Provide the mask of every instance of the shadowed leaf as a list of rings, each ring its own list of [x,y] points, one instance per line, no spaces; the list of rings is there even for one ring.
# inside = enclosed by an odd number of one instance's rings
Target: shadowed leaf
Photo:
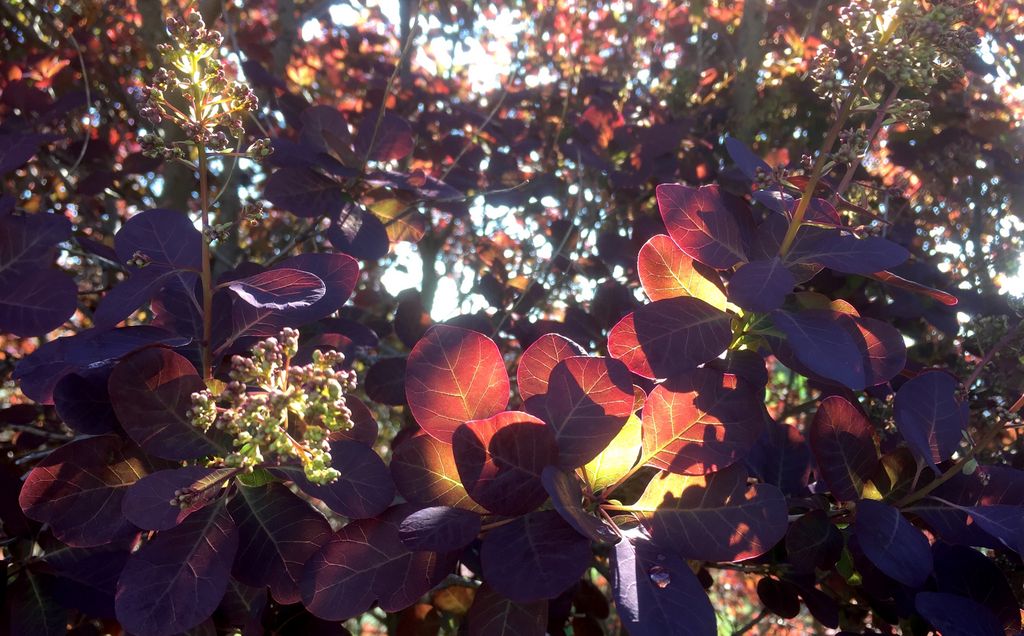
[[[144,477],[129,488],[122,504],[122,511],[126,518],[140,528],[150,530],[167,530],[179,524],[192,513],[204,507],[219,495],[221,489],[218,484],[235,472],[230,469],[217,469],[192,466],[158,471]],[[176,492],[189,489],[194,489],[202,492],[193,503],[183,508],[172,503]]]
[[[939,371],[930,371],[917,376],[902,385],[896,395],[894,406],[894,414],[897,427],[909,446],[917,456],[922,458],[938,473],[937,463],[950,458],[958,448],[968,421],[968,406],[956,397],[957,381],[952,375]]]
[[[468,628],[468,636],[546,636],[548,605],[547,601],[539,601],[531,603],[516,603],[495,592],[491,586],[485,583],[476,591],[473,603],[466,617]]]
[[[756,260],[742,265],[733,275],[728,284],[729,300],[744,309],[759,312],[767,312],[781,307],[787,295],[793,291],[796,281],[792,273],[784,267],[778,258],[767,260]]]
[[[569,339],[555,333],[549,333],[541,336],[525,350],[519,362],[517,373],[517,385],[521,399],[526,402],[535,396],[541,395],[547,392],[549,380],[554,367],[561,361],[572,356],[580,356],[585,354],[584,348]]]
[[[828,484],[830,492],[840,501],[853,501],[861,496],[865,483],[877,470],[878,458],[871,432],[872,426],[858,408],[840,396],[831,396],[822,401],[811,425],[808,439],[822,478]]]
[[[399,532],[403,543],[411,550],[426,550],[444,552],[454,551],[463,548],[474,540],[480,532],[481,524],[480,514],[460,508],[439,506],[418,510],[401,521]]]
[[[656,190],[658,206],[670,236],[681,249],[692,258],[710,267],[718,269],[726,269],[746,260],[747,247],[736,219],[721,199],[718,186],[711,185],[698,188],[674,184],[660,184]]]
[[[917,587],[922,586],[931,573],[933,565],[929,544],[923,533],[907,521],[898,509],[881,502],[860,499],[857,503],[854,531],[861,549],[871,562],[886,575],[908,586]]]
[[[550,496],[554,508],[563,518],[568,523],[582,535],[598,543],[609,544],[617,543],[620,539],[619,535],[600,518],[584,510],[582,490],[576,476],[554,466],[548,466],[543,470],[542,481],[545,489]]]

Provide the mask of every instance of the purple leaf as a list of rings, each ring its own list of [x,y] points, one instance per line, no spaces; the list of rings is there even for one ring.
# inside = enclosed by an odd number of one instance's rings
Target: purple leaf
[[[517,371],[517,384],[521,399],[526,403],[530,398],[547,393],[548,385],[554,367],[561,361],[569,357],[584,355],[585,351],[582,347],[566,337],[553,333],[543,335],[533,342],[522,354]]]
[[[770,174],[772,170],[771,166],[755,154],[752,151],[746,144],[731,136],[725,138],[725,147],[730,157],[748,179],[756,182],[758,179],[758,171],[762,172],[766,175]]]
[[[541,479],[543,468],[558,462],[558,450],[554,434],[541,420],[527,413],[506,410],[487,419],[470,421],[456,430],[452,444],[459,476],[466,490],[475,501],[493,513],[505,515],[523,514],[537,507],[547,498]]]
[[[324,283],[314,274],[296,269],[281,268],[268,270],[252,276],[232,281],[224,286],[252,307],[278,310],[282,310],[309,306],[323,298],[326,290]]]
[[[84,547],[101,545],[130,538],[138,530],[122,515],[122,502],[129,487],[149,472],[150,467],[137,447],[113,435],[106,435],[73,441],[53,451],[30,471],[19,495],[20,506],[29,518],[49,524],[55,536],[69,546]]]
[[[140,528],[150,530],[167,530],[178,525],[191,514],[204,507],[221,494],[220,483],[235,473],[230,469],[220,469],[197,467],[184,467],[164,470],[147,475],[129,487],[121,506],[124,517]],[[189,505],[184,508],[172,503],[176,493],[188,489],[192,489],[203,492]]]
[[[479,514],[465,509],[441,506],[420,509],[402,520],[399,530],[402,542],[411,550],[423,550],[441,552],[451,552],[461,549],[475,540],[481,529],[481,519]]]
[[[381,357],[368,368],[363,384],[368,399],[378,403],[395,406],[402,406],[406,404],[406,385],[407,357]]]
[[[968,405],[957,398],[957,381],[952,375],[939,371],[930,371],[917,376],[902,385],[895,397],[894,414],[897,427],[911,449],[919,457],[923,458],[935,472],[939,472],[936,463],[949,459],[958,448],[968,421]]]
[[[58,135],[31,133],[7,133],[0,135],[0,175],[16,170],[29,161],[39,150],[41,146],[60,139]]]
[[[334,248],[355,258],[365,260],[377,260],[387,255],[390,243],[386,229],[382,223],[375,215],[351,208],[341,212],[340,217],[332,221],[331,225],[324,234]]]
[[[769,418],[763,432],[748,454],[747,463],[753,473],[757,475],[761,480],[779,487],[786,495],[795,496],[806,494],[812,466],[811,450],[804,437],[795,426],[777,423]]]
[[[379,518],[359,520],[345,526],[305,564],[301,586],[303,603],[312,614],[324,620],[341,621],[356,616],[369,609],[375,600],[384,611],[397,612],[411,605],[442,580],[454,566],[454,558],[433,552],[411,551],[401,542],[398,526],[411,510],[410,506],[396,506]]]
[[[809,309],[793,313],[777,310],[772,313],[774,325],[786,334],[789,344],[799,360],[813,372],[853,390],[860,390],[886,382],[902,370],[906,361],[906,348],[900,332],[891,325],[878,320],[856,316],[827,309]]]
[[[663,473],[651,480],[639,501],[630,508],[651,529],[654,541],[684,558],[717,561],[740,561],[758,556],[770,550],[785,534],[787,527],[787,507],[785,498],[777,488],[768,484],[747,485],[748,472],[738,464],[705,476],[691,476]]]
[[[165,285],[178,285],[178,289],[185,293],[194,287],[199,278],[195,273],[145,268],[139,271],[113,288],[103,296],[94,315],[94,324],[97,328],[108,329],[115,326],[153,298]]]
[[[797,571],[812,573],[815,569],[830,570],[839,561],[843,548],[843,536],[830,520],[824,510],[811,510],[792,523],[785,537],[786,550],[790,562]]]
[[[130,556],[118,582],[115,606],[118,620],[126,630],[149,636],[170,636],[195,627],[211,616],[225,594],[232,564],[238,547],[238,537],[233,520],[223,505],[215,505],[191,516],[176,528],[159,533],[155,538]]]
[[[907,521],[898,509],[884,503],[872,500],[857,501],[854,533],[863,552],[874,565],[886,575],[910,587],[918,587],[924,584],[932,572],[933,562],[929,544],[923,533]]]
[[[763,428],[763,409],[761,396],[757,390],[734,375],[721,373],[711,369],[699,369],[690,374],[675,377],[655,387],[644,404],[642,415],[643,462],[658,469],[685,474],[702,474],[721,469],[742,459],[756,442]]]
[[[932,547],[934,560],[936,585],[939,592],[955,594],[969,598],[984,605],[997,616],[1004,626],[1012,630],[1019,630],[1021,626],[1021,615],[1018,602],[1010,585],[999,566],[980,551],[967,547],[951,545],[938,542]]]
[[[95,617],[113,620],[117,617],[114,608],[117,581],[131,552],[127,546],[108,545],[88,548],[63,548],[50,551],[43,557],[46,563],[58,576],[53,585],[52,592],[57,601],[65,606]]]
[[[792,292],[796,282],[791,272],[783,266],[782,262],[777,257],[769,260],[757,260],[741,265],[729,281],[728,288],[729,298],[732,302],[746,310],[761,312],[767,312],[781,307],[787,295]]]
[[[77,432],[89,435],[98,435],[119,430],[120,427],[110,401],[108,390],[108,380],[111,369],[107,366],[94,369],[84,369],[79,372],[66,375],[57,383],[53,393],[53,399],[58,416],[63,420],[65,424]]]
[[[53,391],[59,380],[69,373],[88,368],[95,368],[108,361],[117,359],[139,349],[152,345],[181,346],[189,342],[189,338],[183,338],[163,329],[151,326],[137,326],[111,330],[85,330],[73,336],[62,337],[46,343],[18,363],[12,378],[18,381],[22,392],[33,401],[43,404],[50,404],[53,400]]]
[[[526,603],[554,598],[567,589],[583,575],[592,560],[590,542],[564,521],[555,510],[528,513],[488,532],[482,542],[481,555],[484,577],[497,593],[518,603]]]
[[[351,198],[342,185],[308,167],[300,166],[287,166],[277,170],[267,178],[264,189],[264,196],[276,206],[300,217],[311,218],[333,215],[342,211]]]
[[[523,604],[514,602],[498,594],[486,581],[476,592],[471,606],[465,619],[468,626],[468,636],[544,636],[547,632],[548,602],[544,601]]]
[[[971,506],[965,509],[974,521],[986,532],[1001,541],[1005,546],[1023,556],[1024,556],[1024,506],[1018,505],[996,505]]]
[[[77,308],[77,286],[74,280],[64,272],[54,269],[40,269],[15,278],[6,273],[0,274],[0,330],[22,337],[41,336],[59,327],[74,314]]]
[[[676,555],[655,545],[641,530],[635,528],[624,532],[624,540],[615,546],[612,558],[612,586],[617,613],[631,636],[702,636],[715,633],[717,622],[715,612],[702,586],[686,562]]]
[[[1002,636],[1005,632],[997,618],[985,606],[970,599],[951,594],[936,592],[919,592],[915,598],[915,608],[931,625],[943,635],[954,636]]]
[[[852,501],[861,497],[865,482],[876,472],[878,465],[878,456],[872,436],[872,426],[859,409],[842,397],[832,396],[822,401],[811,425],[808,437],[821,477],[827,484],[832,495],[840,501]]]
[[[10,636],[65,636],[68,632],[68,610],[57,603],[54,595],[56,582],[53,577],[28,566],[23,570],[21,575],[12,582],[5,595],[9,618],[4,626]]]
[[[332,528],[322,515],[282,484],[272,483],[262,487],[254,488],[239,485],[237,494],[229,503],[229,510],[238,528],[239,546],[232,571],[235,578],[248,585],[259,587],[268,586],[275,601],[282,604],[298,603],[301,599],[299,584],[305,562],[329,540]]]
[[[732,337],[730,316],[700,300],[688,296],[657,301],[641,307],[618,322],[610,331],[608,337],[608,349],[611,356],[624,362],[631,371],[643,377],[654,379],[665,378],[692,371],[699,365],[718,357],[728,346]]]
[[[149,264],[143,269],[130,267],[130,271],[134,274],[156,271],[165,272],[171,270],[200,270],[202,265],[202,237],[186,213],[167,209],[150,209],[137,214],[128,219],[115,236],[115,249],[120,263],[128,263],[136,252],[140,252],[150,259]]]
[[[909,252],[901,246],[889,240],[879,237],[858,238],[852,235],[833,230],[822,230],[818,228],[804,228],[800,232],[806,232],[809,239],[797,242],[786,256],[786,263],[811,263],[821,265],[842,273],[866,275],[891,268],[903,263],[909,258]]]
[[[554,466],[547,466],[542,473],[542,481],[555,509],[567,523],[583,536],[601,544],[616,544],[620,539],[619,535],[602,520],[584,510],[582,490],[576,476]]]
[[[191,423],[188,413],[192,406],[191,393],[206,390],[206,385],[188,359],[167,349],[154,348],[144,350],[128,356],[115,366],[108,383],[112,406],[125,432],[149,453],[165,459],[187,460],[217,453],[221,449]]]
[[[352,427],[347,430],[335,431],[329,434],[329,441],[355,441],[371,448],[376,443],[379,432],[379,428],[373,414],[363,401],[350,395],[346,397],[346,405],[352,413]]]
[[[375,161],[387,161],[401,159],[410,153],[413,148],[412,128],[403,118],[386,111],[381,118],[379,111],[370,111],[365,113],[358,129],[355,141],[355,148],[359,155]]]
[[[421,427],[429,434],[444,442],[450,442],[456,429],[466,422],[490,417],[503,410],[508,403],[510,387],[507,372],[499,350],[492,340],[475,331],[444,325],[434,325],[409,354],[406,376],[406,397],[413,416]]]
[[[542,396],[535,396],[526,402],[526,410],[545,421],[554,432],[558,446],[560,466],[576,469],[594,459],[615,437],[633,411],[634,395],[631,375],[624,364],[612,358],[573,356],[560,361],[552,371],[546,393]]]
[[[342,156],[351,153],[352,140],[346,119],[337,109],[326,105],[317,105],[308,108],[302,112],[301,117],[302,126],[301,135],[302,143],[323,153],[332,153]]]
[[[395,487],[387,467],[373,449],[356,441],[338,441],[330,443],[332,464],[341,474],[335,481],[322,485],[315,484],[307,480],[302,469],[295,467],[284,467],[277,469],[307,494],[322,500],[330,509],[352,519],[359,519],[372,517],[382,512],[391,504],[395,494]]]
[[[690,257],[710,267],[717,269],[727,269],[746,260],[747,246],[736,218],[723,202],[717,186],[712,185],[696,188],[673,184],[662,184],[657,187],[656,192],[659,209],[669,234],[678,246]]]

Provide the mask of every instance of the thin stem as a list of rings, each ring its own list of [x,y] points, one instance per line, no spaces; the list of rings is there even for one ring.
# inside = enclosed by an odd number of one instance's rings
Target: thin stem
[[[766,608],[762,608],[756,616],[747,623],[733,632],[733,636],[740,636],[750,630],[758,624],[765,618],[766,618],[769,612]]]
[[[862,91],[875,66],[877,49],[868,56],[839,112],[813,165],[810,177],[788,227],[787,232],[779,249],[779,256],[785,256],[791,247],[819,183],[823,176],[823,171],[828,159],[829,154],[852,111],[854,103]],[[899,22],[898,14],[892,20],[890,24],[879,40],[878,47],[882,46],[891,38]]]
[[[208,167],[205,148],[200,144],[198,148],[200,184],[200,210],[202,230],[202,270],[201,274],[203,293],[203,338],[201,344],[202,372],[204,379],[210,379],[212,372],[212,357],[211,353],[212,337],[212,304],[213,290],[211,260],[208,231],[210,226],[209,215]]]
[[[1024,320],[1020,320],[1014,328],[1008,331],[1002,337],[984,356],[976,365],[971,375],[965,383],[965,388],[969,390],[978,379],[985,366],[994,358],[995,354],[1015,338],[1024,326]]]
[[[901,88],[901,84],[895,84],[877,110],[875,118],[867,134],[867,146],[869,151],[872,147],[874,139],[880,130],[886,115]],[[861,164],[861,160],[851,164],[844,175],[837,189],[831,196],[833,203],[839,199],[845,192],[851,183],[854,175],[857,169]]]
[[[996,435],[1005,429],[1001,426],[996,425],[989,428],[982,437],[972,448],[941,475],[918,490],[909,494],[897,503],[896,507],[903,508],[922,499],[961,472],[964,465],[995,439]]]

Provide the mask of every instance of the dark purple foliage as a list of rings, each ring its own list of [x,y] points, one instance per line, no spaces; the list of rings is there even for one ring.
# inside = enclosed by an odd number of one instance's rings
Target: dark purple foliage
[[[861,549],[876,567],[890,577],[911,587],[920,587],[932,572],[933,563],[928,541],[922,532],[905,519],[898,509],[884,503],[871,500],[860,500],[857,504],[857,514],[854,531]]]

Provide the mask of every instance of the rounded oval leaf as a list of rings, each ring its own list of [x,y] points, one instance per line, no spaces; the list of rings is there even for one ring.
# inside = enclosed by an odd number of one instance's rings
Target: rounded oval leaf
[[[747,470],[739,464],[705,476],[691,476],[663,473],[651,481],[641,498],[631,509],[651,527],[654,541],[686,558],[716,561],[739,561],[759,556],[773,547],[785,534],[788,523],[786,499],[776,487],[766,484],[747,485]]]
[[[699,299],[687,297],[676,297],[645,305],[621,319],[610,331],[608,337],[608,350],[611,356],[620,360],[633,372],[643,377],[654,379],[665,378],[694,370],[701,364],[715,358],[728,348],[732,336],[730,316]]]
[[[642,287],[650,299],[654,301],[686,296],[697,298],[722,311],[726,309],[727,302],[725,294],[716,283],[720,278],[716,272],[695,261],[689,256],[667,235],[660,234],[652,237],[643,246],[639,252],[637,264],[637,271]]]
[[[415,512],[403,519],[399,527],[400,536],[404,544],[411,550],[423,550],[445,552],[461,549],[473,541],[480,531],[481,525],[480,515],[474,512],[458,508],[439,506],[426,508]]]
[[[564,521],[555,510],[531,512],[492,530],[484,537],[481,548],[481,560],[485,579],[499,594],[516,602],[526,603],[555,598],[576,582],[586,570],[592,559],[589,541]]]
[[[53,451],[30,471],[19,495],[19,504],[28,518],[49,524],[55,536],[68,545],[78,547],[96,546],[131,537],[138,531],[122,514],[122,502],[129,488],[149,472],[149,466],[138,448],[116,436],[106,435],[73,441]]]
[[[460,478],[470,496],[489,511],[503,515],[523,514],[539,506],[547,497],[541,478],[544,467],[558,462],[558,450],[554,435],[544,422],[526,412],[506,411],[484,420],[469,421],[455,432],[452,446]]]
[[[194,512],[204,507],[220,494],[219,484],[235,472],[230,469],[218,469],[193,466],[158,471],[144,477],[129,488],[122,504],[122,510],[127,519],[139,527],[148,530],[167,530],[177,525]],[[177,493],[186,490],[192,490],[197,492],[193,502],[183,508],[173,502]]]
[[[177,527],[160,533],[152,540],[130,556],[118,581],[115,606],[118,621],[130,632],[151,636],[171,636],[195,627],[211,616],[221,602],[228,584],[231,568],[238,546],[238,536],[231,516],[223,505],[215,505],[191,516]]]
[[[554,368],[560,361],[573,356],[580,356],[586,353],[582,347],[566,337],[553,333],[549,333],[541,336],[530,345],[521,356],[517,370],[517,384],[521,400],[525,403],[533,397],[547,393],[549,379]]]
[[[243,278],[234,280],[226,284],[226,288],[235,293],[239,298],[253,307],[279,310],[310,306],[322,298],[326,291],[325,283],[314,274],[300,270],[288,268],[277,268]]]
[[[934,471],[938,472],[937,463],[949,459],[958,448],[968,421],[968,405],[957,398],[957,380],[950,374],[940,371],[928,371],[904,383],[896,394],[894,405],[894,414],[897,427],[911,449],[919,457],[923,458]]]
[[[743,459],[761,435],[764,421],[761,395],[747,383],[736,376],[709,369],[700,369],[690,374],[672,379],[655,387],[644,404],[642,415],[643,460],[647,464],[663,470],[684,474],[702,474],[721,469]]]
[[[452,446],[421,432],[406,439],[395,447],[390,464],[392,476],[399,492],[407,501],[432,506],[442,505],[483,512],[484,508],[471,499],[460,479]]]
[[[510,386],[508,377],[501,354],[493,341],[476,331],[445,325],[434,325],[413,349],[408,358],[406,373],[406,397],[414,418],[427,433],[443,442],[450,442],[456,429],[466,422],[490,417],[504,409],[508,402]]]
[[[870,500],[858,500],[854,530],[860,547],[869,560],[886,575],[911,587],[918,587],[924,584],[932,572],[933,562],[929,544],[924,534],[905,519],[898,509],[881,502]]]
[[[830,492],[840,501],[853,501],[860,497],[866,482],[877,470],[879,460],[872,436],[870,423],[860,410],[841,396],[831,396],[822,401],[811,425],[808,439],[822,479],[829,487]]]
[[[771,259],[752,261],[741,266],[733,275],[728,284],[729,300],[746,310],[758,312],[767,312],[781,307],[787,295],[793,291],[796,281],[793,275],[782,263],[778,257]]]
[[[540,601],[529,603],[517,603],[501,596],[486,581],[476,592],[473,602],[466,617],[468,628],[468,636],[545,636],[547,631],[548,601]]]
[[[675,184],[661,184],[655,189],[658,206],[670,236],[681,249],[693,258],[706,265],[718,269],[726,269],[746,260],[747,247],[738,222],[722,200],[718,186],[710,185],[697,188]]]
[[[218,449],[189,419],[188,412],[192,406],[191,395],[207,387],[189,360],[169,349],[153,348],[143,350],[127,357],[115,366],[108,383],[112,406],[124,430],[147,452],[165,459],[186,460],[217,453]]]

